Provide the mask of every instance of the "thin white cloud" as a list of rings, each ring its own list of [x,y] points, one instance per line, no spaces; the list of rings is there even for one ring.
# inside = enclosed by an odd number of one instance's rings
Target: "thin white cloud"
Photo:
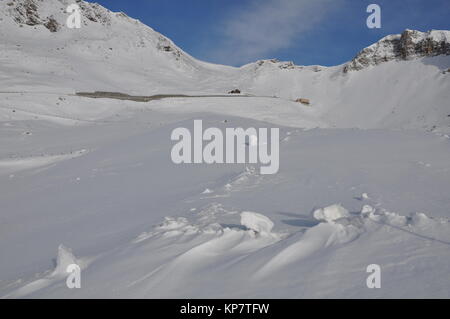
[[[246,8],[235,12],[221,24],[221,32],[222,40],[212,53],[213,59],[229,64],[240,64],[258,59],[269,54],[273,54],[278,50],[288,48],[304,33],[311,30],[328,16],[341,0],[253,0]]]

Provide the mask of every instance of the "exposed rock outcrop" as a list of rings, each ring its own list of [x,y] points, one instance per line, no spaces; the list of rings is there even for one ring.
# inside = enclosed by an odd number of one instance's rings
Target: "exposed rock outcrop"
[[[423,32],[412,30],[406,30],[400,35],[391,35],[384,38],[378,42],[364,49],[351,61],[344,66],[344,72],[355,71],[363,69],[367,67],[394,60],[407,60],[415,58],[443,55],[450,55],[450,32],[434,30],[427,32]]]
[[[15,22],[19,24],[33,26],[41,25],[46,27],[51,32],[56,32],[60,30],[65,21],[63,21],[67,14],[62,15],[61,17],[60,12],[65,12],[66,7],[61,4],[61,7],[57,8],[52,8],[53,11],[58,12],[58,17],[50,14],[46,7],[52,5],[42,0],[10,0],[7,4],[8,11]],[[86,19],[83,19],[85,26],[87,20],[105,25],[110,24],[111,19],[109,11],[95,3],[89,3],[78,0],[74,2],[79,5],[81,14]]]
[[[309,99],[303,98],[299,98],[295,100],[295,102],[300,103],[306,105],[310,105],[310,103],[311,103]]]
[[[161,51],[170,53],[178,60],[182,56],[182,52],[168,39],[163,36],[160,36],[158,40],[159,40],[157,46],[158,50],[162,50]]]
[[[17,23],[24,24],[31,26],[39,25],[43,23],[40,16],[39,17],[38,7],[34,0],[26,0],[21,2],[17,1],[12,1],[7,4],[11,9],[14,13],[14,19]]]
[[[296,65],[291,61],[280,61],[276,59],[271,59],[269,60],[260,60],[255,63],[257,67],[270,66],[278,67],[280,69],[295,69],[296,67]]]

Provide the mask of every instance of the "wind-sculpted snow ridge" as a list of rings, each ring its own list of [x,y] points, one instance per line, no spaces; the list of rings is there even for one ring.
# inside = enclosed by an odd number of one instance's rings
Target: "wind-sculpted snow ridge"
[[[64,27],[69,0],[0,0],[0,41],[2,45],[0,71],[0,197],[3,227],[0,233],[0,296],[76,298],[100,297],[153,298],[228,297],[270,298],[331,297],[450,297],[450,225],[448,219],[450,203],[447,193],[450,187],[449,142],[450,56],[447,51],[448,31],[434,31],[424,34],[408,30],[404,36],[389,36],[362,53],[354,62],[358,71],[343,73],[343,67],[297,66],[288,62],[264,60],[238,68],[205,63],[192,58],[164,36],[135,20],[82,0],[83,28],[75,30]],[[206,127],[280,128],[280,172],[274,176],[259,175],[259,165],[176,165],[170,160],[171,134],[175,128],[189,127],[195,119],[202,119]],[[81,289],[67,289],[64,269],[70,261],[81,265]],[[382,270],[382,289],[367,289],[367,265],[378,264]],[[92,99],[74,93],[99,91],[101,95],[140,100]],[[242,94],[232,98],[226,93],[239,88]],[[63,248],[56,250],[61,242],[73,248],[73,253]],[[298,103],[302,97],[310,101],[309,106]]]
[[[72,297],[199,297],[250,296],[269,297],[350,297],[349,292],[359,296],[390,296],[407,295],[413,292],[395,287],[400,282],[408,287],[412,278],[418,282],[431,279],[425,273],[433,269],[445,274],[449,269],[450,225],[448,219],[433,219],[422,213],[404,216],[366,205],[360,213],[350,213],[338,204],[315,210],[313,215],[319,218],[316,224],[294,233],[274,232],[272,221],[263,215],[251,212],[241,212],[241,224],[230,224],[195,222],[186,217],[168,218],[149,232],[143,233],[129,244],[91,260],[90,266],[83,270],[83,284],[90,288],[69,291],[63,287],[59,269],[68,262],[77,262],[70,254],[63,254],[55,271],[48,275],[24,285],[5,296]],[[365,286],[365,267],[374,262],[382,264],[384,278],[395,281],[383,283],[392,289],[369,291]],[[444,276],[432,292],[437,296],[448,296],[448,276]],[[400,269],[407,270],[403,275],[399,274]],[[434,259],[435,263],[429,264],[425,262]],[[322,215],[333,217],[324,220]],[[226,208],[221,211],[226,214]]]
[[[43,275],[38,274],[39,279],[30,282],[8,294],[2,298],[21,298],[39,291],[48,287],[52,285],[59,284],[66,281],[68,267],[72,265],[78,265],[81,269],[88,265],[88,260],[77,259],[73,254],[71,249],[67,248],[63,245],[58,246],[58,252],[57,256],[55,260],[55,269],[47,272]]]

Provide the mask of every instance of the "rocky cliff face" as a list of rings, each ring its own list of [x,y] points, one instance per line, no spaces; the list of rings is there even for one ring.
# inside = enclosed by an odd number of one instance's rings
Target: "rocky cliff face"
[[[344,72],[355,71],[363,69],[367,67],[394,60],[407,60],[415,58],[443,55],[450,55],[450,31],[442,31],[434,30],[427,32],[423,32],[412,30],[406,30],[400,35],[391,35],[384,38],[378,42],[364,49],[351,61],[344,66]]]
[[[56,21],[52,15],[45,17],[41,17],[38,8],[38,3],[32,0],[18,1],[12,0],[7,3],[8,10],[16,23],[20,25],[24,24],[30,26],[43,25],[47,27],[51,32],[55,32],[59,29],[59,25]]]
[[[116,28],[129,29],[136,29],[123,37],[130,39],[137,38],[136,47],[142,48],[149,47],[154,47],[159,51],[173,56],[176,60],[180,60],[185,53],[180,49],[170,40],[134,19],[121,12],[116,13],[112,12],[98,4],[87,2],[80,0],[0,0],[0,21],[12,19],[15,25],[21,28],[43,29],[44,26],[51,33],[58,33],[71,32],[65,26],[66,20],[69,15],[65,10],[69,5],[76,3],[80,8],[80,12],[82,16],[82,29],[93,34],[92,38],[96,39],[103,36],[107,38],[110,33],[117,37],[122,33],[117,31]],[[89,34],[84,33],[84,38],[90,38]],[[123,24],[125,20],[127,25]]]
[[[41,0],[7,0],[6,5],[6,10],[18,25],[26,25],[30,26],[43,25],[52,32],[58,31],[64,23],[63,18],[66,17],[65,12],[67,6],[73,2],[67,1],[53,2]],[[86,19],[92,22],[97,22],[107,26],[110,22],[110,12],[106,9],[95,3],[87,3],[83,1],[77,0],[74,3],[79,5],[82,16]]]

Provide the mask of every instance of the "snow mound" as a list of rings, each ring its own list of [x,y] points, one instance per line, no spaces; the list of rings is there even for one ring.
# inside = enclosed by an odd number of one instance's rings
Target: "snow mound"
[[[322,208],[317,209],[313,212],[313,216],[316,220],[328,222],[332,222],[337,220],[343,218],[349,217],[350,215],[347,209],[346,209],[339,204],[337,204]]]
[[[361,210],[361,214],[364,215],[368,214],[376,212],[375,211],[375,210],[372,206],[368,205],[364,205],[362,209]]]
[[[58,253],[56,261],[56,265],[55,269],[52,274],[54,276],[64,276],[67,274],[66,270],[69,265],[75,264],[79,265],[79,263],[75,256],[73,255],[72,250],[68,248],[61,244],[58,248]]]
[[[60,281],[65,279],[68,274],[67,271],[68,266],[73,264],[78,265],[81,269],[88,264],[80,260],[78,260],[73,254],[71,250],[63,245],[58,246],[58,253],[56,261],[56,266],[54,270],[46,273],[45,275],[38,279],[33,278],[31,281],[21,287],[18,288],[3,296],[5,298],[20,298],[24,297],[29,296],[38,291],[46,288]]]
[[[241,224],[246,227],[258,233],[262,234],[266,234],[270,233],[274,226],[274,223],[267,217],[261,214],[253,212],[242,212],[241,215]]]
[[[408,216],[401,215],[397,213],[384,210],[377,210],[372,208],[372,211],[368,213],[367,218],[377,223],[401,228],[404,229],[408,229],[413,231],[417,231],[432,227],[448,227],[448,219],[445,218],[441,219],[435,219],[430,217],[423,213],[413,213]]]
[[[367,193],[363,193],[361,196],[361,199],[364,200],[369,200],[370,198],[370,197]]]
[[[425,257],[435,258],[436,251],[447,251],[450,240],[448,219],[436,220],[422,213],[416,213],[406,217],[383,209],[378,209],[368,214],[355,214],[330,222],[317,224],[304,231],[297,231],[287,236],[271,233],[272,236],[255,236],[255,231],[272,231],[273,223],[266,216],[252,212],[241,213],[242,224],[251,230],[214,223],[205,225],[183,217],[168,218],[149,233],[142,234],[138,239],[120,249],[116,249],[96,258],[89,266],[90,272],[86,272],[84,276],[97,276],[103,274],[115,279],[114,286],[123,289],[123,294],[132,298],[140,297],[159,298],[167,296],[205,296],[205,287],[209,287],[208,296],[218,297],[239,291],[241,296],[249,296],[262,287],[274,287],[280,282],[301,287],[311,284],[322,287],[324,274],[329,278],[339,269],[355,289],[361,285],[361,281],[351,281],[354,275],[354,269],[360,269],[363,273],[379,248],[396,246],[391,252],[406,260],[410,249],[418,249]],[[84,296],[84,290],[70,291],[63,285],[54,285],[62,278],[49,274],[24,286],[5,297],[21,297],[35,295],[42,289],[42,296]],[[58,270],[77,260],[70,250],[61,245],[58,250]],[[332,213],[333,217],[347,215],[348,211],[339,204],[322,209],[324,215]],[[103,280],[88,278],[96,281],[93,290],[95,296],[109,296]],[[134,271],[123,272],[123,262],[132,267]],[[312,295],[306,289],[296,296]],[[382,265],[391,259],[391,254],[385,256]],[[274,291],[269,289],[262,296],[270,296]],[[283,289],[280,296],[291,296]],[[371,236],[360,236],[366,232]],[[429,243],[424,248],[424,240]],[[421,280],[430,279],[425,276]]]
[[[363,222],[357,217],[353,217],[343,223],[337,222],[322,223],[310,228],[304,233],[299,232],[288,239],[282,249],[275,251],[269,261],[255,273],[256,278],[261,278],[269,276],[275,273],[283,272],[283,269],[288,269],[290,264],[293,269],[292,265],[296,264],[332,247],[349,243],[355,240],[365,231]],[[334,205],[326,209],[322,209],[322,213],[326,213],[328,218],[333,218],[330,216],[341,216],[348,211],[338,205]]]
[[[415,226],[426,226],[432,223],[433,221],[433,220],[423,213],[415,213],[411,215],[411,223]]]
[[[201,193],[204,194],[210,194],[214,192],[214,191],[208,188],[207,188]]]

